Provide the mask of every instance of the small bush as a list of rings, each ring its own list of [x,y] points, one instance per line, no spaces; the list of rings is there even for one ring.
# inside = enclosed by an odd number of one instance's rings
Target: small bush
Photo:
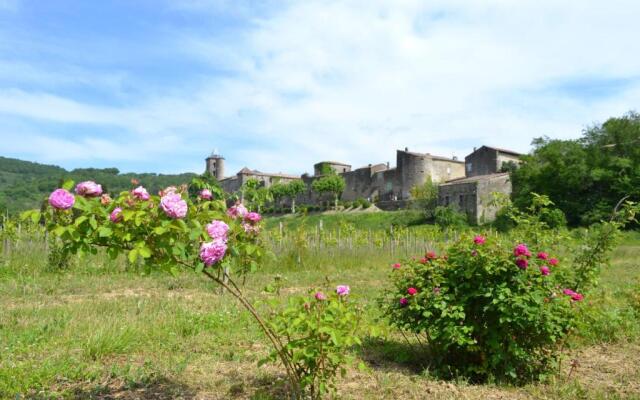
[[[350,287],[341,285],[334,293],[328,294],[318,291],[312,294],[290,298],[287,307],[270,319],[270,325],[285,344],[285,350],[292,363],[303,393],[312,399],[318,399],[326,393],[335,392],[335,379],[338,373],[346,374],[346,367],[351,358],[347,353],[349,347],[361,344],[358,334],[361,311],[348,297]],[[278,354],[274,351],[264,362],[279,362]]]
[[[564,294],[566,275],[563,268],[542,253],[537,257],[521,244],[516,246],[490,239],[465,237],[450,247],[445,255],[438,257],[431,252],[419,261],[407,260],[393,270],[391,277],[394,287],[387,293],[382,305],[392,324],[397,327],[424,336],[436,368],[449,377],[462,374],[475,381],[525,381],[548,373],[558,353],[559,346],[574,324],[576,314],[581,306],[582,294]]]
[[[459,228],[464,227],[468,225],[466,215],[450,207],[437,206],[434,211],[434,220],[435,224],[441,227],[446,228]]]

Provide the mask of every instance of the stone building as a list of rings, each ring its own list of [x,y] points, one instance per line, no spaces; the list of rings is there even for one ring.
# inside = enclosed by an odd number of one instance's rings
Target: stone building
[[[521,154],[510,150],[502,149],[487,146],[483,146],[475,150],[472,153],[465,157],[465,169],[467,177],[492,174],[503,172],[503,168],[506,167],[511,163],[517,165],[520,161]]]
[[[396,166],[391,168],[389,162],[369,165],[354,169],[348,164],[335,161],[325,161],[314,164],[314,175],[304,174],[300,176],[278,173],[266,173],[244,167],[234,176],[224,178],[224,158],[214,153],[206,159],[206,167],[219,181],[223,189],[229,193],[237,192],[250,178],[257,179],[264,187],[269,187],[276,182],[289,182],[295,179],[302,179],[307,186],[307,191],[296,198],[298,204],[316,204],[322,200],[311,188],[313,181],[322,177],[325,173],[332,172],[341,175],[345,181],[345,188],[340,199],[347,201],[351,201],[361,198],[376,202],[379,207],[390,209],[406,206],[411,197],[411,189],[426,182],[427,178],[440,185],[439,205],[454,207],[468,214],[471,221],[478,223],[488,222],[494,219],[496,211],[489,204],[492,191],[511,194],[511,185],[508,173],[501,173],[502,167],[510,163],[518,164],[520,154],[512,151],[484,146],[465,157],[465,161],[422,153],[410,152],[408,148],[396,151]]]
[[[452,180],[439,185],[439,205],[451,207],[466,213],[471,223],[477,224],[481,224],[495,220],[498,209],[490,204],[493,197],[493,193],[504,193],[508,195],[511,193],[512,189],[509,173],[495,173],[497,174],[478,175]]]

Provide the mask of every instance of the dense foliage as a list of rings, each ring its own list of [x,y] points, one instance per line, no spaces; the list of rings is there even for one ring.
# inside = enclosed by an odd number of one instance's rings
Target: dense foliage
[[[640,197],[640,114],[632,112],[619,118],[611,118],[604,123],[585,130],[582,138],[575,140],[564,140],[544,138],[537,139],[533,142],[534,150],[532,155],[524,156],[522,166],[512,173],[514,191],[513,195],[514,203],[520,207],[528,206],[530,200],[529,193],[534,192],[547,195],[566,215],[568,223],[572,225],[586,225],[606,218],[619,200],[626,196],[637,201]]]
[[[322,177],[313,181],[312,186],[313,191],[320,194],[331,194],[333,197],[335,205],[335,208],[337,208],[338,200],[344,189],[346,184],[344,179],[342,176],[335,174],[331,174]]]
[[[433,366],[445,375],[463,374],[475,380],[526,381],[550,374],[566,337],[576,325],[582,314],[581,302],[596,285],[600,269],[607,264],[620,228],[634,220],[639,207],[628,201],[613,219],[593,226],[578,235],[571,253],[562,258],[553,253],[560,242],[569,240],[563,230],[551,229],[541,217],[552,212],[553,203],[545,196],[534,195],[529,210],[512,210],[511,218],[516,226],[508,236],[474,236],[464,235],[441,255],[429,252],[421,259],[408,259],[394,265],[391,277],[393,286],[382,300],[382,305],[392,325],[424,337],[425,346],[434,361]]]
[[[156,193],[161,189],[165,187],[189,182],[196,174],[162,175],[164,174],[144,173],[140,174],[128,173],[122,174],[116,168],[95,169],[97,168],[76,169],[69,171],[56,166],[40,164],[11,158],[0,157],[0,212],[8,211],[10,215],[31,208],[39,208],[42,201],[52,190],[59,186],[61,181],[69,179],[80,181],[92,179],[101,182],[104,191],[114,194],[128,189],[131,185],[131,180],[136,179],[151,192]]]
[[[362,315],[361,310],[349,298],[350,286],[339,285],[334,292],[327,294],[321,290],[309,295],[291,297],[286,308],[271,318],[269,322],[276,333],[287,341],[285,350],[291,360],[303,391],[312,399],[320,398],[324,394],[335,391],[335,379],[339,371],[343,376],[351,357],[347,353],[350,347],[361,344],[359,337],[360,322]],[[278,361],[278,352],[272,352],[269,358],[263,361]]]

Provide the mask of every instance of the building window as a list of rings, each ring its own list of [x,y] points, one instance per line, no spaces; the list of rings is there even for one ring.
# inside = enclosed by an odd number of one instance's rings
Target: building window
[[[462,209],[464,205],[464,195],[459,195],[459,207]]]
[[[466,164],[466,169],[467,173],[473,172],[472,171],[472,163],[470,162]]]
[[[445,196],[445,206],[449,206],[450,203],[449,196]]]

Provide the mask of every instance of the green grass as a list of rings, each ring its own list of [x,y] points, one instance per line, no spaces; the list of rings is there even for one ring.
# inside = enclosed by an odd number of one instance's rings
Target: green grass
[[[111,262],[101,255],[73,261],[66,271],[46,271],[46,256],[39,246],[25,246],[0,265],[0,398],[101,398],[244,398],[263,399],[278,398],[283,375],[276,367],[257,367],[257,361],[269,351],[268,343],[247,313],[228,295],[221,295],[218,289],[200,276],[187,272],[174,276],[158,273],[144,275],[120,262]],[[353,351],[367,366],[363,372],[353,368],[339,386],[342,398],[442,398],[640,398],[640,376],[636,366],[640,360],[640,309],[634,308],[632,295],[638,291],[640,235],[628,232],[614,254],[612,267],[603,271],[600,288],[590,295],[585,305],[591,308],[572,344],[571,357],[580,359],[581,366],[571,379],[567,379],[568,366],[549,382],[535,383],[520,388],[439,381],[420,368],[416,351],[399,340],[393,332],[383,328],[383,337]],[[277,298],[261,290],[277,275],[285,277],[282,297],[324,285],[350,284],[353,294],[365,305],[367,323],[379,323],[376,299],[385,286],[390,263],[395,259],[387,252],[365,248],[356,250],[343,249],[332,253],[301,252],[301,264],[297,262],[297,251],[278,254],[257,273],[249,277],[244,290],[262,311],[266,310],[265,300]]]
[[[357,225],[359,229],[366,230],[388,230],[392,225],[396,226],[405,227],[416,226],[424,223],[424,218],[421,212],[414,210],[399,210],[401,211],[378,212],[334,213],[330,212],[320,213],[311,213],[306,216],[302,217],[295,215],[288,215],[277,217],[271,217],[266,219],[266,229],[277,229],[281,221],[286,230],[293,230],[303,227],[307,229],[314,229],[322,220],[323,228],[330,230],[334,230],[338,228],[341,223],[345,223]]]

